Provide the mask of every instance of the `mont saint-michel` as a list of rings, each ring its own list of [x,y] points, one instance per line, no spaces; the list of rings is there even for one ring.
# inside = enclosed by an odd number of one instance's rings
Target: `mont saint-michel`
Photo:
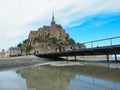
[[[71,45],[75,44],[75,41],[71,38],[70,37],[68,33],[66,33],[66,32],[62,27],[60,24],[56,24],[54,16],[54,15],[53,13],[51,22],[50,26],[44,26],[37,29],[39,30],[36,30],[30,31],[28,38],[29,39],[24,40],[23,43],[24,44],[20,44],[17,46],[24,50],[28,53],[32,53],[32,54],[36,52],[36,51],[39,52],[46,52],[47,50],[47,52],[51,51],[50,52],[55,50],[56,47],[64,45]]]
[[[57,24],[55,21],[55,18],[53,13],[50,24],[51,25],[47,26],[40,27],[36,30],[34,30],[30,31],[30,32],[27,39],[26,39],[21,43],[16,46],[18,47],[10,47],[7,52],[4,52],[4,48],[0,54],[0,57],[8,57],[17,56],[32,54],[40,53],[45,52],[53,52],[66,51],[74,49],[85,48],[85,45],[83,44],[77,43],[71,38],[70,37],[68,33],[67,33],[65,29],[64,30],[61,24]]]

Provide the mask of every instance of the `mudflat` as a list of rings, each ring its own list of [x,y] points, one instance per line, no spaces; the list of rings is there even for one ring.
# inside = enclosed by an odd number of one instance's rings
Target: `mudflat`
[[[64,60],[66,61],[60,60],[55,60],[43,58],[41,58],[31,55],[27,56],[14,57],[6,58],[0,58],[0,70],[10,69],[14,68],[18,68],[23,67],[35,65],[38,66],[45,65],[49,65],[54,67],[69,66],[84,66],[82,67],[87,66],[101,67],[110,68],[115,68],[120,69],[120,63],[109,63],[93,62],[86,62],[88,61],[84,62],[76,61]]]
[[[27,55],[29,56],[22,56],[16,57],[4,58],[0,58],[0,70],[8,69],[15,68],[23,67],[37,64],[41,63],[46,62],[46,59],[40,58],[37,57],[32,55]]]

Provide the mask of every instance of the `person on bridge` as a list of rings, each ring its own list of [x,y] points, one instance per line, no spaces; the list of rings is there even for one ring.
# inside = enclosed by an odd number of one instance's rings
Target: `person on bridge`
[[[65,46],[63,44],[62,46],[62,50],[64,53],[65,49]]]
[[[55,47],[55,51],[56,53],[58,48],[56,47]]]
[[[59,51],[60,53],[61,51],[61,46],[58,47]]]

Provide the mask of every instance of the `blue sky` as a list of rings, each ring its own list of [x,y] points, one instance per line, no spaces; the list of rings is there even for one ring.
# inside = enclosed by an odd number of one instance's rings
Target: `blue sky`
[[[67,31],[73,39],[77,42],[85,42],[89,41],[102,39],[107,38],[109,38],[113,37],[120,36],[120,13],[118,12],[119,13],[114,14],[116,13],[107,13],[105,14],[101,13],[97,15],[89,17],[88,17],[86,21],[79,25],[78,25],[71,27],[65,27]],[[79,19],[75,21],[72,23],[76,23],[77,21],[77,24],[80,20]]]
[[[28,38],[28,35],[31,30],[38,30],[38,28],[48,24],[49,27],[51,20],[52,15],[53,11],[55,15],[55,20],[57,24],[61,24],[66,31],[70,36],[72,38],[77,42],[83,43],[84,42],[94,40],[118,36],[120,36],[120,0],[0,0],[0,47],[0,51],[3,49],[8,50],[9,47],[13,47],[15,46],[24,40]]]

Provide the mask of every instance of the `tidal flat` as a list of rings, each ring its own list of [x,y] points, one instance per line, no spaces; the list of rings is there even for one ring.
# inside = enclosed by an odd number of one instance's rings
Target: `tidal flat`
[[[120,67],[119,69],[120,64],[118,63],[107,63],[93,62],[67,61],[56,61],[45,59],[39,58],[32,56],[23,56],[25,57],[20,57],[5,59],[0,60],[0,67],[2,67],[0,71],[0,90],[120,90]]]

